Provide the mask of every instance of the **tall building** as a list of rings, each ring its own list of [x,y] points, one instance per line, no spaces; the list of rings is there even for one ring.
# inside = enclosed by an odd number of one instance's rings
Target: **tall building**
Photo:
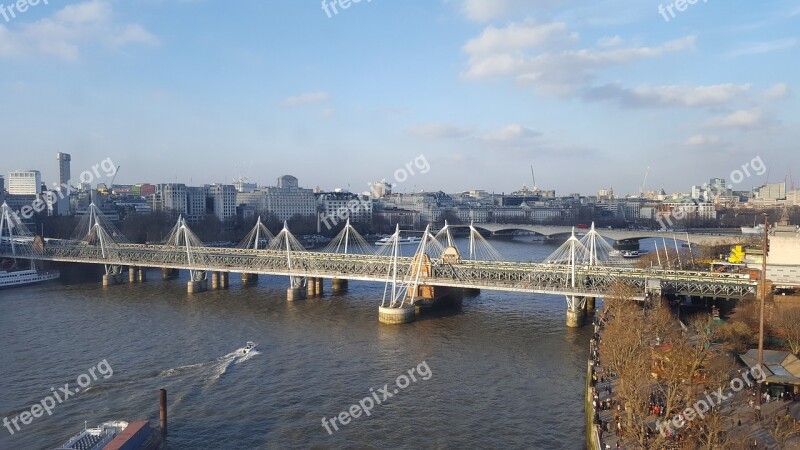
[[[41,189],[41,175],[39,171],[35,170],[30,170],[26,171],[13,171],[9,173],[8,184],[8,193],[12,195],[35,195],[39,193]]]
[[[278,178],[277,183],[277,187],[282,189],[295,188],[299,188],[299,183],[297,178],[293,176],[289,175],[285,175]]]
[[[3,194],[5,190],[5,180],[3,176],[0,176],[0,194]]]
[[[213,184],[208,189],[208,195],[210,198],[213,205],[213,213],[222,221],[228,220],[236,217],[237,197],[237,191],[234,185],[229,185]]]
[[[58,162],[59,168],[59,186],[68,186],[71,178],[71,170],[70,166],[71,162],[71,155],[66,153],[60,152],[56,154]]]
[[[191,223],[196,223],[203,220],[207,213],[207,200],[209,189],[206,187],[190,187],[186,186],[186,220]]]
[[[297,178],[287,175],[278,179],[279,187],[269,187],[250,192],[236,192],[236,204],[253,208],[259,213],[273,212],[280,221],[288,220],[295,215],[316,216],[317,212],[317,200],[313,190],[300,188]]]
[[[157,187],[157,191],[160,197],[160,202],[163,210],[177,214],[187,215],[187,188],[185,184],[179,183],[169,183],[167,184],[159,184]]]

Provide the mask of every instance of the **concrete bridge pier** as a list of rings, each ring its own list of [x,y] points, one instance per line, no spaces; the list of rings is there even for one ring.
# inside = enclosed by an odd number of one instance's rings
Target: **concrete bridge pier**
[[[245,284],[254,284],[258,282],[258,274],[250,273],[242,273],[242,283]]]
[[[594,297],[587,297],[586,300],[586,314],[587,318],[589,318],[594,317],[596,309],[596,298]]]
[[[146,282],[147,278],[147,273],[145,268],[141,267],[139,268],[138,269],[138,281],[141,282]]]
[[[320,297],[324,295],[324,279],[322,278],[316,278],[315,287],[315,296]]]
[[[140,269],[138,267],[134,266],[129,266],[128,274],[129,276],[129,283],[134,283],[138,281],[139,274],[138,276],[138,274]]]
[[[291,302],[301,300],[306,298],[307,294],[307,288],[301,284],[301,278],[290,277],[290,286],[287,290],[287,300]],[[310,286],[311,284],[311,278],[307,278],[307,285]]]
[[[220,272],[211,272],[211,289],[214,290],[218,290],[220,287]]]
[[[202,292],[207,290],[208,286],[208,280],[205,272],[197,271],[191,279],[187,283],[187,290],[189,294],[197,293]]]
[[[307,290],[307,297],[312,298],[320,295],[321,288],[320,287],[321,283],[321,279],[313,277],[308,277],[306,286]]]
[[[410,323],[415,320],[416,312],[416,307],[412,305],[409,305],[398,308],[379,306],[379,322],[392,325]]]
[[[174,279],[178,277],[178,272],[176,269],[166,268],[162,268],[162,279],[165,280]]]
[[[102,277],[102,286],[111,286],[123,283],[122,282],[123,278],[121,273],[113,273],[109,274],[104,274]]]
[[[586,322],[587,313],[586,306],[586,302],[583,297],[575,296],[571,296],[568,300],[568,304],[566,318],[566,325],[570,328],[580,328],[584,326]]]
[[[229,272],[220,272],[219,275],[219,289],[223,290],[228,289],[229,283]]]
[[[332,293],[335,295],[341,294],[348,291],[348,284],[349,280],[347,279],[334,278],[332,281]]]

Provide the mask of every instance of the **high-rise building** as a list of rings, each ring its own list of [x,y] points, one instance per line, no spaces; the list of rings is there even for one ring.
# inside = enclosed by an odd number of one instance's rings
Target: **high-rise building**
[[[5,189],[5,180],[3,176],[0,176],[0,194],[4,193]]]
[[[167,184],[159,184],[157,187],[158,194],[160,195],[160,202],[163,210],[177,214],[187,215],[187,189],[185,184],[179,183],[169,183]]]
[[[8,193],[12,195],[35,195],[39,193],[41,189],[41,175],[39,171],[35,170],[30,170],[26,171],[13,171],[9,173],[8,184]]]
[[[71,178],[70,163],[71,165],[71,155],[66,153],[60,152],[56,154],[59,166],[59,186],[68,186]]]
[[[299,183],[297,178],[293,176],[289,175],[285,175],[278,178],[277,183],[277,187],[282,189],[295,188],[299,188]]]
[[[208,194],[212,201],[214,214],[222,221],[228,220],[236,217],[237,197],[237,191],[234,185],[227,185],[215,184],[208,188],[209,192]]]
[[[208,187],[190,187],[186,186],[186,220],[191,223],[196,223],[203,220],[207,213],[207,199],[209,191]]]

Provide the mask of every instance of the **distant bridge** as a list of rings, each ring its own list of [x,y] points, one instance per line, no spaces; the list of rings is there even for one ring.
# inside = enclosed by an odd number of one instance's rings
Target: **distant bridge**
[[[745,240],[746,236],[736,235],[714,235],[708,234],[663,232],[647,230],[596,229],[598,234],[613,241],[637,241],[643,239],[674,239],[700,246],[709,246],[739,243]],[[496,234],[504,232],[519,231],[531,232],[548,237],[569,237],[576,228],[571,226],[556,226],[513,224],[473,224],[474,227]],[[577,229],[578,233],[589,230]]]

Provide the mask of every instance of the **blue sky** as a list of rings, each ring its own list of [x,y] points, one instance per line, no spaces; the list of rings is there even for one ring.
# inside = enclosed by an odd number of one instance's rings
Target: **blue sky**
[[[794,168],[800,186],[798,107],[800,3],[786,0],[743,2],[700,0],[665,20],[658,8],[668,0],[591,1],[549,0],[364,0],[328,17],[319,0],[241,0],[231,3],[206,0],[48,1],[6,20],[0,14],[0,172],[38,167],[47,181],[55,181],[57,151],[73,154],[73,175],[108,157],[121,166],[116,183],[152,182],[229,183],[240,176],[269,185],[281,174],[294,174],[305,187],[365,189],[368,181],[393,178],[395,172],[422,153],[432,170],[414,176],[397,188],[401,191],[482,189],[505,193],[530,183],[530,165],[535,165],[538,187],[588,194],[611,184],[618,193],[637,193],[646,168],[651,167],[646,188],[681,192],[714,176],[728,178],[731,172],[759,155],[770,169],[765,175],[744,180],[737,188],[781,180]]]

